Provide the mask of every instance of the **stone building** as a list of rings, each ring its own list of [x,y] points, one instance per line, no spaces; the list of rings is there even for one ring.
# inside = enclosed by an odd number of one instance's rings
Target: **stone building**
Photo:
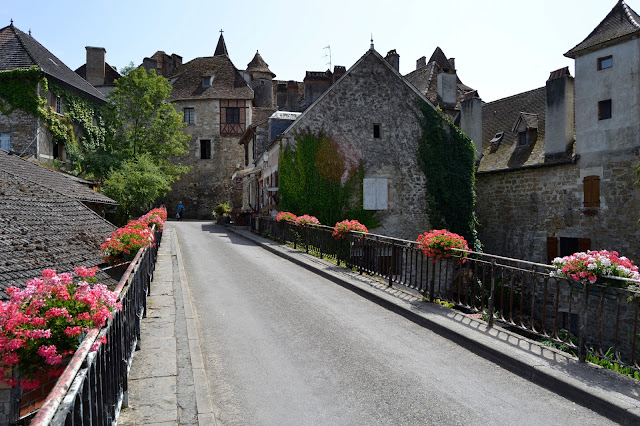
[[[375,232],[413,240],[420,233],[430,228],[426,211],[425,176],[418,164],[418,142],[423,133],[418,118],[418,101],[429,102],[424,95],[398,73],[397,69],[372,48],[366,53],[334,84],[294,121],[266,151],[267,172],[263,171],[262,180],[264,186],[277,182],[277,168],[280,146],[287,144],[295,146],[297,134],[308,132],[316,134],[323,132],[336,142],[340,151],[353,168],[362,164],[364,170],[363,189],[363,208],[376,211],[376,216],[381,225]]]
[[[568,255],[578,251],[607,249],[614,250],[636,261],[640,259],[640,246],[636,243],[640,236],[640,190],[633,185],[637,178],[634,169],[640,158],[640,18],[624,1],[618,1],[609,14],[584,40],[564,55],[575,60],[575,80],[566,68],[552,72],[545,87],[484,104],[476,93],[469,94],[463,103],[461,128],[473,139],[480,154],[477,178],[477,209],[479,237],[490,253],[540,262],[550,262],[554,257]]]
[[[69,93],[87,100],[92,103],[99,105],[105,104],[107,100],[102,93],[73,71],[30,35],[21,31],[12,24],[0,30],[0,72],[37,67],[50,84],[56,84]],[[63,143],[53,137],[44,120],[31,113],[19,108],[12,108],[8,107],[0,109],[0,148],[7,151],[12,150],[23,156],[32,156],[38,160],[47,160],[58,159],[64,161],[66,157]],[[51,91],[44,92],[42,85],[38,84],[36,91],[38,96],[46,98],[47,102],[59,117],[64,119],[66,107],[63,97],[54,95]],[[73,128],[74,132],[78,133],[79,129]]]

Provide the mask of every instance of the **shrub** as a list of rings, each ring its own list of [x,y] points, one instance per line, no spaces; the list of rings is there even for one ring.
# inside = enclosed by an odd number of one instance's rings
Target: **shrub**
[[[230,212],[231,212],[231,209],[228,203],[220,203],[214,208],[213,213],[215,218],[218,219],[222,217],[228,217]]]

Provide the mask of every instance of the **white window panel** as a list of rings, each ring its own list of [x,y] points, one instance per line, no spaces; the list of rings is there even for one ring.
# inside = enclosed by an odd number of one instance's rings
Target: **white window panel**
[[[388,210],[388,179],[384,178],[365,178],[363,181],[363,208],[366,210]]]

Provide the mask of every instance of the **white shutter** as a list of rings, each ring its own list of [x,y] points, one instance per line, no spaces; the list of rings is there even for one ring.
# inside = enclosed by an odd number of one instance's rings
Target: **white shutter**
[[[5,151],[10,151],[11,147],[11,134],[9,133],[3,133],[1,134],[0,135],[0,149],[7,150]]]
[[[384,178],[365,178],[363,181],[363,208],[366,210],[388,210],[388,179]]]
[[[388,210],[388,182],[386,178],[376,179],[376,210]]]

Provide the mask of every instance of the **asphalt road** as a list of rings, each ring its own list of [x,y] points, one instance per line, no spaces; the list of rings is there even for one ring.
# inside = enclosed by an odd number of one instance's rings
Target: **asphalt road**
[[[519,377],[441,337],[345,289],[279,257],[210,222],[185,221],[175,224],[184,259],[187,277],[200,328],[199,333],[209,384],[219,420],[224,425],[465,425],[474,424],[527,425],[604,425],[613,423],[599,415]]]

